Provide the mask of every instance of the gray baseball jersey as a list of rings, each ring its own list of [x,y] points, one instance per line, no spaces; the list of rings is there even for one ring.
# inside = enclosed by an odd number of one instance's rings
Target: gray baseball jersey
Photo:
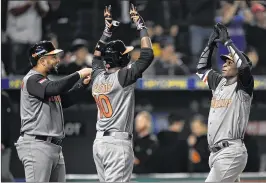
[[[213,96],[210,109],[208,121],[208,142],[210,146],[215,144],[223,140],[243,139],[249,118],[251,104],[252,100],[254,83],[253,76],[252,76],[246,59],[238,49],[231,42],[228,47],[230,54],[234,56],[230,58],[236,62],[238,70],[238,75],[234,82],[228,84],[227,79],[217,72],[216,72],[210,68],[211,64],[209,63],[211,59],[210,57],[212,53],[213,48],[206,47],[203,52],[200,60],[198,66],[198,71],[197,75],[207,84],[212,91]]]
[[[48,98],[41,99],[37,97],[30,94],[27,88],[30,87],[28,81],[29,77],[37,77],[41,75],[41,74],[34,70],[30,70],[27,74],[23,79],[21,90],[21,105],[20,109],[21,117],[21,132],[24,132],[30,135],[35,135],[50,136],[54,137],[63,138],[64,136],[64,123],[63,112],[61,104],[61,100],[60,96],[52,96]],[[43,77],[38,81],[41,85],[45,85],[50,79]]]
[[[148,48],[142,48],[141,51],[140,58],[136,62],[132,63],[125,67],[113,73],[106,72],[103,62],[102,58],[95,57],[93,60],[92,87],[92,94],[95,99],[98,108],[97,131],[114,131],[127,132],[132,133],[133,129],[133,123],[135,103],[134,90],[134,84],[138,78],[142,77],[142,73],[147,69],[153,59],[153,50]]]
[[[133,129],[134,111],[135,104],[134,89],[134,85],[132,84],[128,86],[123,88],[119,82],[118,77],[118,71],[110,74],[105,72],[101,72],[95,79],[93,83],[92,90],[92,94],[97,104],[98,110],[98,118],[96,127],[97,131],[114,131],[127,132],[132,133]]]
[[[211,145],[215,144],[223,140],[243,139],[249,118],[251,104],[252,100],[252,96],[251,96],[243,90],[239,89],[238,83],[236,82],[230,85],[226,85],[226,79],[222,78],[217,87],[212,91],[213,95],[211,102],[211,104],[208,121],[208,144]]]

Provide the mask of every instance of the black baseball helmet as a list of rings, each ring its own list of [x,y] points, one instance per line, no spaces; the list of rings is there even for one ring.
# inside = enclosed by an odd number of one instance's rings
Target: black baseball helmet
[[[53,42],[47,41],[41,41],[33,45],[29,50],[29,59],[31,66],[36,66],[38,61],[41,57],[49,55],[53,55],[58,54],[63,52],[64,51],[60,49],[56,49],[52,43]]]
[[[228,60],[226,59],[233,60],[233,56],[230,54],[226,55],[220,55],[220,58],[224,61]],[[252,68],[252,63],[248,57],[244,52],[241,52],[246,59],[250,68],[251,70]]]
[[[103,56],[106,63],[107,64],[111,67],[108,68],[120,67],[124,67],[129,63],[130,59],[129,52],[133,50],[135,48],[132,46],[125,46],[125,44],[120,40],[115,40],[113,41],[109,41],[111,42],[107,43],[103,50]]]

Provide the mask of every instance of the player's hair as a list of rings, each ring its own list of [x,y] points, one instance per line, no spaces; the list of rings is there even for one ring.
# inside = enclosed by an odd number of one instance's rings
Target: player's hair
[[[207,121],[205,117],[206,116],[204,116],[200,114],[195,114],[197,115],[194,115],[191,121],[191,124],[196,121],[199,121],[201,124],[206,125]]]
[[[138,116],[142,116],[141,115],[145,117],[147,120],[152,121],[152,115],[147,111],[142,111],[138,113],[136,117]]]
[[[182,115],[178,113],[170,113],[168,117],[168,122],[169,126],[170,126],[176,122],[183,122],[185,119],[186,118]]]

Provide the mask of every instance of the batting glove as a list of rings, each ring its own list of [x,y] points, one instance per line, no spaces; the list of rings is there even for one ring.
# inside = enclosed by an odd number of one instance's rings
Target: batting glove
[[[132,4],[131,5],[130,12],[130,16],[133,21],[135,24],[137,28],[138,31],[139,29],[139,31],[143,29],[147,29],[147,28],[143,19],[139,14],[137,11],[136,7]]]
[[[219,36],[219,35],[218,31],[214,28],[214,29],[211,34],[208,41],[208,46],[210,47],[217,46],[216,43],[217,43],[216,40],[218,40]]]
[[[117,21],[112,19],[111,6],[110,4],[108,7],[106,5],[104,12],[105,24],[105,28],[103,34],[108,37],[111,37],[112,33],[116,27],[117,28],[120,24],[121,23]]]
[[[217,41],[222,43],[224,44],[232,41],[231,40],[231,39],[228,33],[226,26],[220,23],[218,23],[215,25],[215,29],[218,31],[219,35],[219,39]]]

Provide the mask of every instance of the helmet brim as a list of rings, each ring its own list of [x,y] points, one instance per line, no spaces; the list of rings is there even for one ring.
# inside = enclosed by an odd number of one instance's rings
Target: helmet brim
[[[220,58],[224,61],[228,60],[226,59],[233,60],[233,58],[229,55],[220,55]]]
[[[134,48],[133,46],[126,46],[126,51],[125,49],[124,53],[121,54],[123,55],[132,51]]]
[[[233,57],[232,59],[231,55],[220,55],[220,57],[225,63],[227,59],[232,60],[233,62]],[[252,68],[252,63],[248,57],[244,52],[241,52],[248,62],[249,67]]]
[[[54,55],[58,54],[63,53],[63,50],[59,49],[56,49],[52,51],[45,54],[45,56],[50,55]]]

